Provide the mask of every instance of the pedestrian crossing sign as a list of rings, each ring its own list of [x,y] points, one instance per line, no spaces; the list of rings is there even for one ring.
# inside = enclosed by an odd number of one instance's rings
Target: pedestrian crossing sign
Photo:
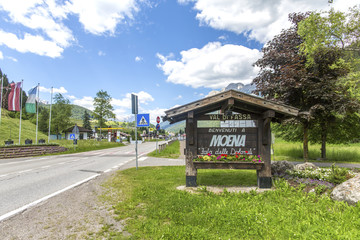
[[[148,127],[150,125],[150,121],[149,121],[150,119],[149,114],[137,114],[137,127]]]

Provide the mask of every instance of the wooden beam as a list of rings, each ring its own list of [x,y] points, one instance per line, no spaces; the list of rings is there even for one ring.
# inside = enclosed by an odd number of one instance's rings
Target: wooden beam
[[[178,116],[191,111],[196,111],[203,108],[211,108],[215,105],[217,105],[225,100],[234,99],[234,106],[239,105],[235,102],[239,102],[246,105],[249,105],[250,108],[253,107],[266,110],[266,109],[275,111],[276,112],[288,116],[297,116],[299,111],[298,109],[293,107],[278,103],[258,97],[233,90],[228,90],[230,91],[223,92],[191,103],[175,108],[169,110],[165,112],[168,118]]]
[[[271,110],[268,110],[264,112],[262,117],[264,118],[262,119],[270,118],[274,118],[275,116],[275,111]]]

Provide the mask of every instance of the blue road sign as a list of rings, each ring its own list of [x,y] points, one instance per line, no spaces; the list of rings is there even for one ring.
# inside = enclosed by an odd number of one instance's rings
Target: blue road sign
[[[150,119],[149,114],[137,114],[137,127],[148,127],[150,125],[150,121],[149,121]]]
[[[156,126],[156,130],[159,131],[160,130],[160,126],[159,122]]]
[[[70,138],[71,140],[75,139],[75,134],[70,134]]]

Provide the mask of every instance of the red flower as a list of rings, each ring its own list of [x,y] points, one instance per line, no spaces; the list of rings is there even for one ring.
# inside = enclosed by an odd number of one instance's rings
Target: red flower
[[[245,151],[246,155],[248,152],[249,151]]]

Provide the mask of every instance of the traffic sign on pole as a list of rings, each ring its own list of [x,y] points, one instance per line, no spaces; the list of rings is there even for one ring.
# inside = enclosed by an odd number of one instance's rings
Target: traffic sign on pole
[[[148,127],[150,124],[149,118],[150,120],[149,114],[137,114],[137,119],[136,126],[139,127]]]
[[[157,123],[160,123],[160,117],[158,115],[156,119]]]
[[[160,130],[160,126],[159,122],[156,126],[156,130],[159,131]]]

